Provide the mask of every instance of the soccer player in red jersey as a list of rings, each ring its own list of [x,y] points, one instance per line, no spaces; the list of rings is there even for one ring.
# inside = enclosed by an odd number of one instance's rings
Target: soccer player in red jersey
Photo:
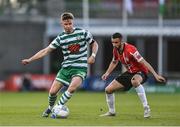
[[[134,87],[139,97],[144,108],[144,117],[146,118],[150,117],[150,107],[147,100],[146,95],[144,88],[142,84],[147,80],[147,75],[149,72],[152,73],[155,78],[158,82],[165,82],[165,78],[157,74],[153,68],[140,54],[136,48],[136,47],[130,44],[123,42],[122,41],[122,35],[119,33],[114,33],[112,36],[113,53],[113,58],[106,72],[102,75],[102,79],[106,81],[107,78],[117,65],[119,61],[124,65],[127,70],[127,71],[123,73],[113,80],[105,89],[106,95],[106,99],[109,110],[107,113],[100,115],[103,116],[115,116],[115,100],[114,91],[119,90],[117,89],[122,89],[125,91],[127,91],[133,87]]]

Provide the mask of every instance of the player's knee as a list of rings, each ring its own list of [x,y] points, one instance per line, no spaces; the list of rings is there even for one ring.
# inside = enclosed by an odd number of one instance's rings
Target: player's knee
[[[110,94],[114,92],[110,90],[112,89],[109,89],[107,86],[105,89],[105,93],[108,94]]]
[[[140,84],[139,80],[138,80],[134,78],[131,80],[132,85],[136,87],[137,86]]]
[[[69,87],[68,90],[70,93],[74,93],[75,92],[77,88],[75,87]]]

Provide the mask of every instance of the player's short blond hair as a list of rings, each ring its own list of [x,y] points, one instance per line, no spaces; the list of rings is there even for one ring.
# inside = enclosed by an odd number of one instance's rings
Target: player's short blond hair
[[[65,12],[61,14],[61,20],[74,19],[74,17],[72,13],[68,12]]]

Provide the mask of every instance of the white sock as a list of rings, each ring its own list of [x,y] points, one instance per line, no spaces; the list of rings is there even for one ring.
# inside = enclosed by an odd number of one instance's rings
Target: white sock
[[[106,94],[106,99],[109,110],[109,112],[114,113],[115,113],[115,98],[114,94]]]
[[[148,104],[145,91],[143,86],[140,84],[139,86],[135,88],[136,91],[140,99],[142,104],[143,104],[143,108],[144,107],[148,106]]]

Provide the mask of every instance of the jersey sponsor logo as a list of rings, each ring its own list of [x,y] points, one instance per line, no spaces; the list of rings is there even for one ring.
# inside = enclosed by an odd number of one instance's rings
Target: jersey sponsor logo
[[[73,44],[68,46],[68,51],[69,49],[70,53],[75,53],[79,52],[80,46],[80,44]]]

